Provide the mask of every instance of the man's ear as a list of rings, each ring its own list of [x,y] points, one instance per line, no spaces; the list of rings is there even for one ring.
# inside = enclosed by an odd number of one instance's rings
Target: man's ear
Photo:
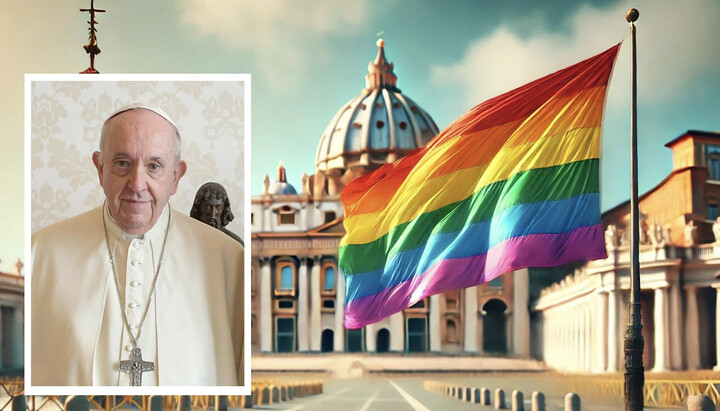
[[[173,184],[172,195],[176,194],[178,183],[180,180],[185,174],[187,170],[187,166],[185,162],[184,161],[180,161],[175,168],[173,176]]]
[[[95,151],[92,156],[92,160],[97,170],[98,174],[99,181],[101,186],[103,185],[103,171],[102,166],[100,163],[100,159],[101,153],[97,151]]]

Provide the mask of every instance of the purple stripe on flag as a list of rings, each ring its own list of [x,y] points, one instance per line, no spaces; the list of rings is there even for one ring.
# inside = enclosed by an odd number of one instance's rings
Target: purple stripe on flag
[[[501,242],[484,254],[468,257],[442,260],[436,263],[425,272],[409,280],[375,294],[359,298],[349,302],[345,309],[345,328],[356,329],[381,320],[412,305],[427,296],[454,289],[479,285],[507,272],[527,267],[546,267],[560,265],[575,261],[606,258],[607,254],[604,245],[604,233],[602,223],[578,228],[572,231],[558,234],[535,234],[512,238]]]

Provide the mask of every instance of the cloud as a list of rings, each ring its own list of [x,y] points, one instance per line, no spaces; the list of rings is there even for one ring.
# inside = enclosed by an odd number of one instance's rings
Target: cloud
[[[490,36],[478,39],[469,46],[461,61],[447,65],[437,65],[431,68],[431,80],[434,84],[461,88],[469,105],[473,105],[600,52],[625,38],[616,66],[609,95],[609,105],[619,101],[627,101],[629,85],[629,57],[630,53],[629,28],[623,14],[634,4],[622,2],[610,8],[581,7],[570,19],[567,25],[557,32],[550,32],[539,25],[527,35],[521,35],[506,25],[500,26]],[[717,46],[720,30],[717,22],[720,17],[720,3],[712,0],[696,0],[684,2],[658,0],[639,4],[640,16],[638,23],[638,82],[640,102],[655,102],[670,99],[700,77],[709,74],[720,74],[720,51]]]
[[[318,49],[313,50],[305,46],[314,42],[319,42],[324,35],[340,36],[353,33],[362,27],[369,15],[366,2],[354,1],[317,0],[310,2],[278,0],[217,2],[216,0],[180,0],[178,4],[181,21],[206,35],[217,37],[228,46],[253,53],[262,68],[262,75],[272,79],[272,84],[278,87],[287,87],[299,82],[309,65],[317,58],[325,59],[324,50]]]

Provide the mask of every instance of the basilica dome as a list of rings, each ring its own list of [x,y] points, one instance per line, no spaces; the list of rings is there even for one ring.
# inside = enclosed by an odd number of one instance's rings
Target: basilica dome
[[[368,73],[365,77],[366,85],[361,94],[343,105],[327,126],[321,137],[317,152],[315,165],[317,172],[327,175],[331,179],[341,179],[344,186],[353,178],[371,171],[384,164],[393,162],[402,157],[412,150],[425,144],[438,133],[438,128],[432,118],[418,105],[396,87],[397,78],[393,71],[394,64],[387,61],[384,51],[384,42],[381,38],[377,43],[378,47],[377,57],[368,66]]]

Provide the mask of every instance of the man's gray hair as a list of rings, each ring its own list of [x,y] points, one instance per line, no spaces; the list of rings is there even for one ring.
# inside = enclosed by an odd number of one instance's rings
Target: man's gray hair
[[[133,103],[128,105],[127,105],[120,108],[111,114],[105,121],[102,127],[99,148],[99,152],[102,153],[104,144],[106,137],[106,131],[109,121],[121,113],[131,110],[147,110],[155,113],[167,121],[174,128],[176,138],[174,146],[175,162],[176,166],[181,160],[181,137],[177,126],[167,113],[160,108],[139,103]]]

